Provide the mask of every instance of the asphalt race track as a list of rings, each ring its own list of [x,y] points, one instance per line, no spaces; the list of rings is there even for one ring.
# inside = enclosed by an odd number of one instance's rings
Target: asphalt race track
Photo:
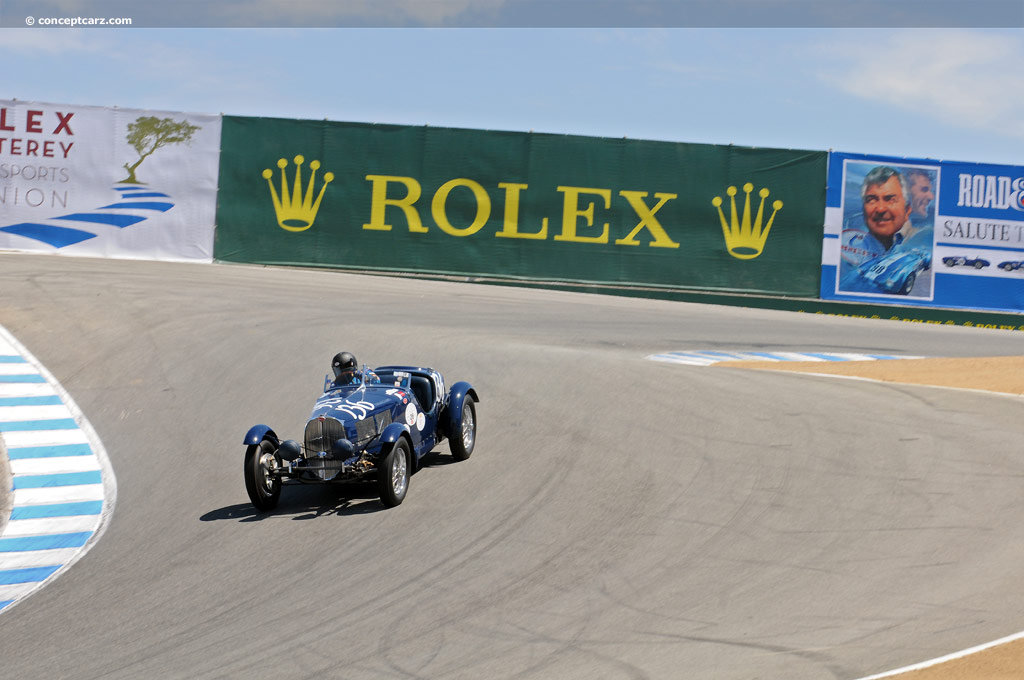
[[[644,360],[651,353],[700,349],[863,352],[934,356],[1020,355],[1020,333],[876,321],[319,271],[101,260],[0,254],[0,321],[67,389],[103,440],[117,477],[118,501],[106,532],[92,551],[49,586],[0,615],[0,673],[5,678],[553,678],[850,679],[904,666],[1024,630],[1020,568],[1024,554],[1020,399],[981,393],[737,369],[678,366]],[[471,460],[455,464],[444,443],[412,480],[405,504],[385,512],[371,488],[287,488],[278,511],[259,516],[248,503],[242,478],[243,434],[262,421],[297,439],[334,353],[344,348],[369,364],[432,364],[450,381],[468,379],[481,395],[479,441]]]

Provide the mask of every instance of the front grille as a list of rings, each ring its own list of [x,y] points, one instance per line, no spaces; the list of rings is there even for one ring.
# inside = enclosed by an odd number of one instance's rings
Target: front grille
[[[298,474],[298,478],[302,481],[329,481],[338,475],[343,469],[343,462],[334,460],[314,457],[303,461],[294,469]]]
[[[333,441],[347,437],[342,423],[334,418],[326,417],[318,418],[308,421],[305,429],[304,440],[304,452],[306,457],[312,456],[320,452],[331,452]]]

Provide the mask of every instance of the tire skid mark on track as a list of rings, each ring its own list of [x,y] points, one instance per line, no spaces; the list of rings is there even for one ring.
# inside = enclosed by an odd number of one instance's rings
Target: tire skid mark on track
[[[563,489],[574,468],[575,458],[567,453],[552,461],[552,468],[521,499],[487,524],[493,531],[483,531],[464,546],[444,559],[424,566],[401,582],[397,582],[374,600],[359,603],[321,621],[321,625],[329,629],[340,629],[365,622],[365,615],[377,612],[397,612],[416,611],[416,603],[451,574],[461,572],[469,564],[496,549],[504,546],[527,526],[537,509],[548,507]],[[390,632],[377,645],[346,661],[355,669],[364,663],[386,663],[395,674],[411,677],[431,677],[415,663],[413,668],[405,657],[403,644],[424,635],[417,625],[407,626],[400,614],[393,620],[383,622],[382,627]],[[480,598],[489,603],[503,599],[520,589],[527,589],[539,573],[555,573],[558,562],[573,557],[577,546],[570,543],[560,546],[531,567]],[[522,639],[532,644],[550,644],[563,651],[571,649],[580,652],[595,653],[584,646],[588,638],[584,627],[545,641],[538,630],[522,630]],[[467,603],[460,608],[449,610],[431,623],[436,629],[443,630],[452,627],[464,628],[467,635],[487,635],[488,631],[474,628],[465,621],[474,614],[473,604]],[[525,676],[549,666],[554,656],[546,655],[524,672]],[[299,644],[305,638],[302,632],[281,637],[282,645]],[[542,437],[553,451],[572,451],[570,446],[559,447],[550,438]],[[631,497],[635,506],[643,505],[643,493]],[[252,663],[251,669],[259,668],[259,663]],[[470,659],[469,663],[478,663],[480,659]],[[610,533],[606,540],[615,542]],[[567,443],[573,439],[566,434]]]
[[[458,572],[461,567],[501,545],[524,526],[536,507],[545,507],[549,499],[557,494],[571,468],[559,466],[558,473],[545,476],[537,487],[519,503],[511,507],[492,526],[500,527],[499,531],[480,534],[464,548],[444,559],[425,566],[418,572],[398,582],[377,597],[345,608],[343,612],[319,621],[318,626],[327,629],[341,629],[349,625],[361,625],[366,615],[379,611],[406,611],[415,609],[412,601],[418,593],[423,592],[422,584],[431,578],[443,579],[445,575]],[[360,664],[386,658],[399,674],[411,677],[424,677],[396,665],[396,652],[400,651],[403,643],[419,636],[419,632],[401,632],[402,618],[400,617],[386,626],[392,631],[378,645],[348,658],[347,663],[351,669],[360,669]],[[464,620],[465,611],[448,611],[435,621],[436,628],[441,629]],[[282,634],[277,641],[284,647],[301,645],[308,635],[304,630]],[[307,654],[305,661],[312,664],[308,677],[320,677],[330,663],[327,658],[320,664]],[[259,661],[229,663],[232,672],[256,670],[261,667]],[[505,591],[518,587],[528,576],[524,576],[501,589]],[[535,569],[544,569],[556,557],[549,557],[545,562],[537,565]],[[238,603],[238,609],[244,609],[250,603]],[[571,547],[562,547],[558,554],[568,551]],[[491,597],[497,597],[500,593],[492,592]]]
[[[356,613],[365,608],[388,610],[408,600],[407,592],[411,587],[416,593],[421,591],[416,587],[432,575],[455,573],[463,566],[501,545],[525,525],[536,507],[545,507],[549,499],[558,492],[571,469],[559,465],[558,474],[547,475],[538,487],[518,505],[512,507],[496,525],[502,528],[497,532],[482,534],[472,540],[465,548],[445,559],[425,567],[421,572],[396,585],[387,594],[390,598],[382,605],[380,600],[371,601],[347,611],[329,622],[340,624],[342,617]],[[403,640],[403,636],[381,640],[381,648],[374,653],[365,657],[371,660],[377,653],[388,659],[393,656],[388,647],[397,648]],[[462,620],[464,612],[448,612],[439,622],[443,626]],[[502,588],[508,590],[517,587],[527,577],[523,576]],[[555,558],[550,557],[535,568],[542,569]],[[569,547],[562,547],[558,554],[564,553]],[[499,593],[492,593],[492,598]]]
[[[455,628],[462,635],[495,642],[514,638],[520,646],[543,650],[536,660],[526,660],[514,677],[557,676],[557,664],[563,663],[568,652],[574,657],[585,656],[593,663],[604,664],[609,659],[599,651],[605,643],[587,615],[578,621],[565,618],[564,625],[554,630],[533,624],[529,610],[513,607],[498,625],[478,626],[475,622],[476,606],[492,607],[504,602],[516,602],[520,608],[531,592],[544,587],[556,598],[562,588],[570,588],[573,584],[557,583],[558,574],[573,573],[575,580],[601,579],[601,566],[590,567],[585,555],[602,555],[622,548],[622,540],[632,535],[628,528],[619,526],[621,518],[635,516],[645,504],[653,481],[648,477],[635,489],[617,495],[599,507],[591,506],[587,523],[605,526],[609,529],[597,535],[589,534],[549,547],[536,563],[505,580],[497,587],[454,610],[445,612],[439,623],[441,629]],[[500,528],[499,532],[482,535],[456,557],[459,570],[500,546],[523,540],[523,531],[529,531],[528,522],[538,508],[556,508],[557,495],[566,493],[570,476],[577,471],[578,458],[570,455],[551,459],[550,478],[493,525]],[[452,663],[459,663],[460,673],[489,661],[483,656],[468,656],[455,661],[449,658],[447,666],[430,668],[424,663],[410,669],[402,644],[421,634],[412,627],[403,632],[400,616],[387,627],[400,632],[378,645],[378,655],[394,671],[410,677],[430,677],[453,672]],[[589,440],[587,433],[565,432],[562,441],[552,434],[538,437],[553,451],[571,451],[598,449],[601,438]],[[588,611],[595,615],[617,601],[604,591],[601,598],[589,604]],[[642,677],[640,670],[622,660],[612,664],[626,670],[627,676]],[[548,574],[557,581],[549,583]],[[581,542],[586,547],[581,554]]]
[[[737,364],[741,368],[799,372],[818,377],[855,379],[872,382],[899,392],[906,397],[929,407],[934,407],[933,400],[913,388],[919,386],[987,393],[996,396],[1021,398],[1019,385],[983,388],[962,386],[954,384],[941,384],[937,381],[921,377],[894,379],[888,377],[857,375],[857,369],[842,367],[835,371],[826,372],[814,368],[812,363],[773,366],[769,359],[762,364],[750,363]],[[1024,640],[1024,630],[986,643],[891,670],[859,678],[857,680],[878,680],[903,676],[932,669],[939,671],[943,664],[962,660],[968,657]],[[897,357],[892,359],[923,359],[936,364],[944,362],[946,366],[950,366],[949,362],[978,361],[972,358],[965,359],[961,358],[930,359],[915,356]],[[982,361],[1017,362],[1018,357],[979,358]],[[738,356],[734,361],[746,361]],[[1007,367],[1011,370],[1015,366],[1008,363]],[[660,360],[653,355],[647,359]],[[676,361],[673,363],[691,363],[687,361]],[[699,365],[711,365],[713,362]]]
[[[599,322],[574,323],[590,305],[530,304],[540,317],[513,329],[520,307],[500,290],[478,319],[471,290],[422,303],[421,287],[367,283],[357,297],[346,275],[314,276],[309,290],[268,269],[250,275],[239,266],[152,278],[160,264],[132,267],[100,296],[87,283],[108,268],[119,275],[121,263],[79,265],[81,279],[44,280],[45,290],[14,299],[10,322],[43,357],[60,351],[61,340],[49,337],[44,319],[56,316],[42,298],[61,301],[55,312],[86,332],[61,364],[87,367],[73,384],[111,388],[79,397],[98,426],[111,431],[109,449],[143,461],[121,501],[133,505],[96,554],[38,600],[7,618],[5,664],[19,677],[52,677],[73,666],[89,677],[130,678],[173,670],[193,678],[275,674],[293,677],[668,677],[687,665],[704,677],[842,677],[877,667],[893,629],[909,649],[930,649],[932,628],[947,630],[959,603],[946,607],[938,624],[900,630],[909,617],[884,616],[860,594],[874,584],[884,594],[904,562],[867,559],[863,585],[846,585],[827,547],[859,530],[854,501],[832,523],[799,514],[802,494],[824,480],[835,484],[805,506],[828,510],[829,498],[840,498],[851,446],[832,446],[861,433],[852,416],[837,430],[818,417],[812,447],[787,428],[792,418],[834,412],[806,392],[834,395],[848,387],[814,379],[789,408],[779,400],[773,376],[669,367],[642,359],[659,348],[706,346],[704,336],[745,348],[750,325],[695,307],[617,303]],[[403,350],[411,331],[429,358],[475,369],[496,430],[487,427],[488,449],[465,468],[438,466],[413,479],[414,505],[384,514],[368,494],[301,495],[293,508],[263,521],[242,508],[234,427],[223,433],[234,411],[279,413],[274,423],[301,419],[308,390],[290,382],[277,394],[221,405],[219,395],[249,394],[308,372],[319,381],[320,345],[334,352],[340,334],[348,347],[373,346],[382,358]],[[829,320],[797,317],[777,321],[758,311],[756,341],[774,349],[813,339],[825,347],[868,347],[937,355],[948,351],[939,337],[901,339],[932,330],[902,325],[889,339],[833,328]],[[576,368],[623,369],[629,391],[613,395],[638,436],[607,441],[607,393],[558,382],[593,372]],[[70,592],[86,612],[92,603],[109,623],[101,629],[65,616],[53,596],[74,583],[96,584],[102,593],[139,595],[144,608],[90,601],[87,591]],[[560,491],[543,497],[504,544],[474,558],[464,551],[479,547],[542,482],[540,475],[563,472]],[[309,358],[295,357],[294,340],[252,322],[242,284],[289,329],[309,324]],[[181,460],[216,464],[188,485],[202,492],[203,507],[169,514],[181,491],[157,482],[181,471]],[[857,488],[887,501],[885,510],[926,511],[919,500],[893,497],[884,480],[902,470],[882,455],[867,455],[881,473]],[[729,518],[748,492],[750,517],[772,502],[778,507],[760,520],[742,515],[711,544],[711,561],[689,551]],[[189,441],[160,443],[147,459],[133,448],[151,426],[162,432],[177,422],[190,423]],[[558,436],[549,449],[531,427],[537,420],[606,432],[581,442]],[[947,474],[973,469],[972,461],[949,460],[939,473],[905,489],[941,501]],[[138,553],[140,570],[102,568],[137,550],[131,541],[155,527],[162,538]],[[743,408],[750,434],[721,417],[737,403],[771,405],[773,418]],[[776,447],[777,469],[764,450],[746,472],[736,465],[755,442]],[[526,390],[552,398],[543,419],[524,412]],[[932,603],[925,588],[893,589],[896,604]],[[422,577],[394,598],[393,589],[435,563],[460,566]],[[345,609],[389,596],[390,607],[344,618]],[[894,557],[932,556],[931,533]],[[900,548],[900,540],[857,535],[859,547]],[[1002,410],[986,421],[1017,434],[1018,423]],[[993,489],[994,505],[1018,498],[1006,481]],[[114,309],[109,329],[91,327],[97,309]],[[370,306],[410,311],[399,318],[362,314]],[[544,371],[548,345],[568,370]],[[116,421],[118,398],[144,409]],[[975,544],[953,535],[953,561]],[[27,288],[18,269],[7,270],[12,292]],[[610,481],[616,461],[631,461],[622,482]],[[743,563],[744,554],[762,558],[772,574]],[[658,435],[668,422],[691,436]],[[196,337],[210,351],[190,361]],[[884,400],[901,402],[892,390],[869,390]],[[281,646],[280,635],[303,636],[299,645]],[[936,432],[955,435],[964,415]],[[338,327],[344,312],[366,324]],[[751,582],[768,594],[742,598]],[[318,300],[315,323],[303,305]],[[451,314],[457,303],[470,309],[467,317]],[[47,637],[61,648],[47,659]],[[793,336],[786,321],[809,330]],[[541,666],[550,651],[562,660]],[[641,389],[662,399],[636,399]],[[936,540],[952,533],[936,524]],[[639,509],[631,493],[649,499]],[[982,511],[962,513],[977,523]],[[107,367],[123,367],[114,381]],[[939,579],[953,570],[939,563]]]
[[[405,611],[413,607],[410,603],[423,589],[424,582],[431,579],[442,580],[446,574],[457,573],[462,567],[504,543],[527,523],[537,507],[546,507],[550,499],[557,495],[572,468],[558,465],[557,474],[545,475],[536,488],[492,523],[500,530],[480,534],[464,548],[448,557],[425,566],[416,573],[401,580],[373,599],[354,604],[338,614],[319,620],[318,625],[325,629],[342,629],[350,625],[359,625],[367,615],[379,611]],[[358,668],[359,664],[381,658],[393,658],[394,654],[387,651],[388,647],[400,650],[401,644],[419,635],[413,632],[403,633],[393,633],[377,648],[367,648],[364,652],[349,658],[347,662],[352,668]],[[309,631],[297,630],[293,632],[283,632],[276,641],[284,648],[303,645]],[[237,659],[224,665],[234,673],[260,669],[260,661],[244,661],[245,651],[240,650]],[[466,612],[448,612],[434,623],[441,628],[462,620]],[[307,649],[305,663],[311,665],[308,677],[320,677],[328,665],[318,665]],[[234,611],[243,611],[252,605],[253,601],[239,601],[235,605],[220,612],[220,616],[230,619]],[[183,632],[175,638],[176,644],[202,640],[202,634],[195,632]],[[570,546],[563,546],[558,553],[536,566],[535,570],[544,570],[557,556],[572,550]],[[147,656],[167,654],[163,648],[170,640],[164,640],[152,646]],[[528,578],[528,574],[502,589],[513,589]],[[219,642],[210,642],[210,649],[224,654]],[[117,672],[130,672],[134,664],[118,667]],[[400,630],[400,618],[391,630]],[[255,602],[262,596],[254,596]]]

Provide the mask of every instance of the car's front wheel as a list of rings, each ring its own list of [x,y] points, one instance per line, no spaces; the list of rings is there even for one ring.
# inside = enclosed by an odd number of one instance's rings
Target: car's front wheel
[[[264,439],[257,445],[252,445],[247,448],[245,456],[244,473],[246,489],[252,503],[258,510],[265,511],[273,509],[277,504],[280,496],[282,484],[280,477],[274,476],[270,470],[281,465],[274,443]]]
[[[385,507],[395,507],[402,503],[407,493],[410,475],[409,454],[409,446],[404,438],[400,438],[380,461],[378,468],[378,490],[380,499]]]
[[[910,293],[914,286],[916,279],[916,274],[912,271],[908,276],[903,285],[900,291],[900,293],[905,295]]]
[[[450,442],[450,449],[453,456],[457,461],[464,461],[470,457],[475,446],[477,423],[476,425],[475,402],[471,395],[466,395],[463,399],[461,419],[457,429],[452,435]]]

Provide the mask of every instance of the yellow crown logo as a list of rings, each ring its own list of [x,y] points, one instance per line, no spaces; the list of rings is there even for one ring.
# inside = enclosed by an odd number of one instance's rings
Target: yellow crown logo
[[[281,189],[279,196],[272,181],[273,172],[268,168],[263,171],[262,176],[268,183],[279,226],[287,231],[300,232],[309,229],[313,224],[327,186],[334,178],[334,174],[330,172],[325,173],[319,193],[314,202],[313,195],[316,174],[321,165],[318,160],[313,160],[309,166],[312,171],[304,195],[302,189],[301,172],[304,156],[298,155],[293,158],[296,168],[292,190],[290,193],[285,169],[288,165],[288,161],[282,157],[276,164],[281,171],[280,185]]]
[[[762,223],[764,214],[765,200],[769,195],[769,189],[763,187],[759,192],[760,201],[755,219],[751,222],[751,194],[754,185],[748,182],[742,186],[745,196],[742,218],[738,215],[735,197],[737,193],[737,187],[731,186],[726,191],[731,203],[731,219],[727,221],[721,207],[723,199],[717,196],[712,199],[712,205],[717,207],[728,252],[734,257],[740,259],[753,259],[759,256],[762,252],[776,214],[783,206],[782,201],[777,200],[772,203],[773,212],[762,230]]]

